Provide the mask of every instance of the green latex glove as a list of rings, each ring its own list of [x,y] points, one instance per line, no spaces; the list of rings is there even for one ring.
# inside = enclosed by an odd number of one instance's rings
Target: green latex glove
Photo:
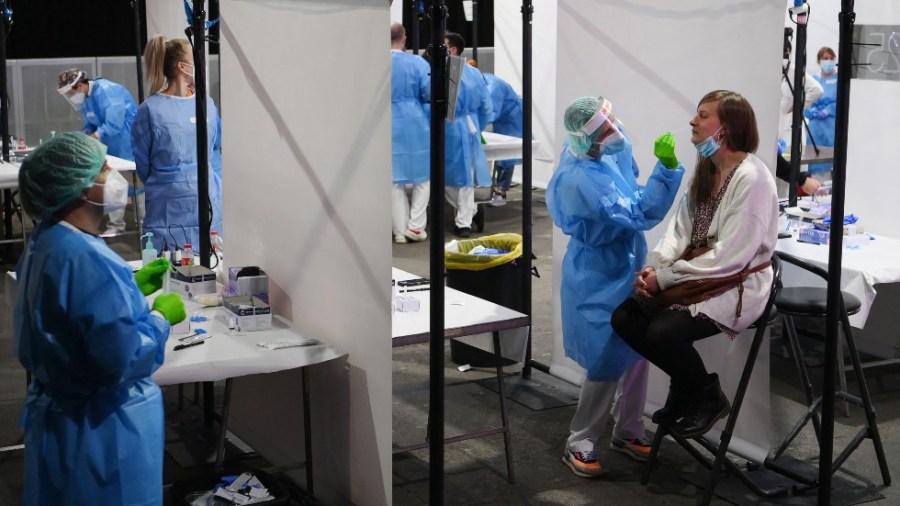
[[[161,313],[172,326],[182,321],[186,318],[186,313],[183,301],[177,293],[160,294],[153,302],[152,309]]]
[[[143,295],[147,296],[162,288],[163,277],[167,272],[169,268],[169,261],[163,258],[159,258],[146,266],[137,271],[134,275],[136,283]]]
[[[671,132],[667,132],[656,139],[654,147],[654,155],[669,169],[673,170],[677,168],[679,163],[675,155],[674,140],[674,136]]]

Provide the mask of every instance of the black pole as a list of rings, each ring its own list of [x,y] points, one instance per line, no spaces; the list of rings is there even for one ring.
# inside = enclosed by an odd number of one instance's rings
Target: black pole
[[[419,21],[420,23],[418,5],[420,0],[410,0],[408,4],[408,12],[410,13],[411,25],[411,32],[412,50],[413,54],[418,55],[419,53]]]
[[[801,161],[802,145],[802,133],[803,113],[805,98],[806,53],[807,23],[808,17],[806,11],[797,14],[797,35],[795,47],[795,62],[793,103],[791,137],[791,156],[790,163],[791,167],[789,183],[789,206],[796,206]],[[807,5],[801,0],[795,0],[795,8]]]
[[[845,200],[847,140],[850,98],[850,93],[853,27],[855,22],[854,0],[843,0],[839,17],[839,40],[838,59],[839,67],[836,102],[835,135],[831,219],[831,229],[829,250],[826,319],[825,361],[823,373],[821,434],[820,443],[818,505],[829,505],[831,496],[834,424],[835,381],[837,353],[844,351],[837,349],[839,326],[839,313],[843,308],[840,289],[841,283],[844,208]]]
[[[447,11],[444,0],[434,0],[432,4],[431,21],[431,119],[430,123],[431,133],[430,159],[431,165],[431,185],[430,190],[432,234],[430,245],[430,279],[431,283],[430,334],[430,399],[428,425],[429,449],[429,505],[443,505],[444,437],[444,364],[445,360],[444,341],[445,302],[444,289],[444,225],[445,147],[445,123],[448,95],[447,47],[444,43]]]
[[[131,3],[134,15],[135,52],[136,58],[137,79],[138,93],[138,104],[142,103],[144,100],[144,89],[142,65],[142,57],[141,36],[142,32],[140,16],[140,0],[132,0]]]
[[[478,67],[478,0],[472,0],[472,58]]]
[[[524,297],[523,311],[529,317],[529,322],[525,361],[520,377],[527,379],[531,377],[532,358],[532,336],[533,328],[530,322],[532,311],[532,242],[533,238],[532,195],[532,87],[532,34],[533,6],[531,0],[523,0],[521,9],[522,17],[522,51],[523,125],[522,142],[523,178],[523,200],[522,223],[523,250],[522,287]]]
[[[0,28],[2,32],[0,36],[0,137],[2,137],[2,158],[4,162],[10,162],[9,123],[9,114],[8,79],[6,61],[6,37],[10,21],[7,17],[7,4],[6,0],[0,0]],[[3,206],[5,213],[4,228],[5,238],[10,238],[12,234],[12,190],[6,189],[3,193]]]
[[[803,126],[807,134],[807,138],[810,142],[813,147],[817,156],[819,154],[819,150],[811,131],[810,130],[805,116],[803,116]],[[790,80],[787,74],[787,69],[782,67],[782,74],[789,89],[792,97],[793,97],[794,89]]]
[[[6,162],[10,162],[9,125],[9,113],[8,80],[6,62],[6,37],[9,25],[9,20],[7,17],[7,2],[4,0],[0,0],[0,29],[2,29],[0,36],[0,71],[0,136],[2,136],[2,159]],[[9,199],[5,197],[4,202],[9,204]],[[7,237],[12,232],[7,230]]]
[[[205,0],[195,0],[193,4],[192,25],[193,41],[195,94],[196,114],[198,199],[199,229],[199,246],[200,264],[209,268],[211,251],[210,230],[211,221],[210,217],[211,209],[209,194],[209,170],[207,110],[207,94],[205,72],[206,13],[204,9]]]

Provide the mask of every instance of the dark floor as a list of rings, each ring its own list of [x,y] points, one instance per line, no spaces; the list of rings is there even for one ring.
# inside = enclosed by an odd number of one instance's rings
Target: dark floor
[[[608,441],[601,441],[600,459],[610,471],[602,480],[588,480],[576,477],[558,460],[575,406],[534,411],[516,402],[508,402],[516,483],[508,483],[501,435],[446,445],[444,501],[448,504],[483,505],[694,504],[698,488],[681,478],[683,472],[698,469],[689,454],[668,440],[664,445],[662,457],[649,487],[639,485],[642,465],[605,449]],[[394,349],[393,358],[393,430],[395,447],[423,440],[427,425],[429,358],[427,344]],[[449,347],[446,351],[446,435],[498,425],[497,396],[476,381],[493,376],[491,370],[479,367],[462,374],[451,361]],[[534,360],[549,364],[551,353],[552,267],[551,226],[539,191],[535,195],[533,248],[541,278],[533,278]],[[11,320],[13,302],[5,275],[0,311],[3,316],[0,329],[0,447],[22,442],[17,423],[25,393],[25,375],[12,353]],[[852,504],[866,499],[868,492],[884,494],[879,504],[900,504],[900,488],[882,486],[871,442],[865,440],[836,475],[832,504]],[[866,376],[878,414],[879,428],[890,466],[895,475],[900,472],[900,367],[892,366],[868,370]],[[772,354],[772,440],[779,440],[801,414],[803,394],[795,375],[793,362]],[[428,505],[429,490],[427,449],[393,458],[393,505]],[[19,504],[22,485],[22,450],[0,452],[0,505]],[[427,277],[429,241],[394,245],[394,266]],[[514,200],[502,208],[486,208],[486,233],[521,231],[521,203]],[[177,411],[175,387],[165,388],[168,428],[199,423],[201,413],[189,403],[184,411]],[[850,418],[837,415],[835,425],[835,456],[862,423],[861,410],[852,408]],[[165,484],[180,483],[208,473],[208,467],[181,467],[167,452],[164,473]],[[790,448],[790,455],[816,466],[818,449],[812,429],[806,429]],[[137,238],[132,235],[110,240],[111,245],[127,259],[138,259]],[[8,251],[0,245],[0,271],[12,269],[20,247]],[[772,504],[815,504],[815,495],[778,500]],[[266,468],[268,464],[259,457],[237,460],[233,465]],[[533,379],[544,386],[554,380],[535,370]],[[814,382],[821,384],[821,368],[813,368]],[[859,486],[864,487],[855,500],[845,493],[858,491]],[[518,372],[519,365],[505,368],[508,375]],[[174,431],[168,431],[167,442],[178,438]],[[746,504],[766,503],[752,496]]]

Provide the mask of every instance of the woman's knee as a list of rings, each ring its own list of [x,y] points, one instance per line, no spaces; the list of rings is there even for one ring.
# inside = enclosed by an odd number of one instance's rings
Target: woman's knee
[[[692,318],[689,313],[680,311],[666,311],[649,323],[647,329],[645,338],[649,345],[657,349],[671,349],[676,348],[684,344],[690,344],[697,338],[695,326]]]
[[[610,323],[614,331],[624,340],[628,342],[635,338],[635,328],[634,321],[637,316],[634,311],[639,308],[634,300],[629,298],[617,307],[613,312],[611,316]]]

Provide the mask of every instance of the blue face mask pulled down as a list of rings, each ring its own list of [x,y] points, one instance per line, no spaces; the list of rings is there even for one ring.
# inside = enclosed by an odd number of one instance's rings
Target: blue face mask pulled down
[[[721,130],[721,126],[714,134],[710,136],[706,139],[695,145],[695,147],[700,155],[707,158],[713,155],[721,146],[720,142],[715,139],[715,135]]]

